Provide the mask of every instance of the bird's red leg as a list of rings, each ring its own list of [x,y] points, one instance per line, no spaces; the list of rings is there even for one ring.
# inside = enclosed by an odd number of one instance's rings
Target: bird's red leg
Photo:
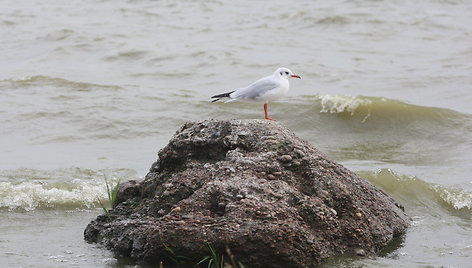
[[[277,120],[273,119],[268,116],[268,105],[266,102],[264,105],[265,119],[270,120],[276,121]]]

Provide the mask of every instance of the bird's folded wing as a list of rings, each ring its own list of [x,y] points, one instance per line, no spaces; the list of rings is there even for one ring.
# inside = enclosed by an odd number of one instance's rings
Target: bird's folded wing
[[[231,98],[240,99],[256,100],[261,96],[265,94],[269,91],[274,89],[280,86],[277,82],[273,80],[268,77],[267,77],[257,81],[245,88],[239,89],[235,91],[235,92],[231,94]]]

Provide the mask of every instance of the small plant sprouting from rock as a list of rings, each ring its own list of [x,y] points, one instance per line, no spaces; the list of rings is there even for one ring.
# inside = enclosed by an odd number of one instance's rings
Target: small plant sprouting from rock
[[[174,267],[195,267],[200,268],[204,267],[209,268],[244,268],[243,264],[235,261],[233,255],[228,247],[226,249],[226,255],[220,253],[209,243],[207,243],[208,248],[210,255],[203,257],[197,264],[192,264],[192,259],[185,256],[177,255],[175,251],[168,245],[164,244],[164,246],[167,252],[166,257],[170,259],[175,265]],[[161,261],[159,267],[164,268],[164,262]],[[229,261],[229,262],[225,260],[225,255]]]
[[[166,256],[173,261],[177,267],[180,267],[182,264],[182,262],[187,262],[191,261],[191,259],[185,256],[177,255],[173,249],[168,246],[169,245],[164,244],[165,249],[170,253]],[[162,262],[161,265],[162,266],[163,266]]]
[[[107,209],[103,202],[98,198],[97,198],[108,219],[111,221],[111,216],[110,211],[113,207],[115,203],[117,196],[119,188],[120,182],[120,180],[117,181],[115,186],[113,187],[111,187],[111,186],[107,179],[106,175],[104,175],[104,178],[106,186],[108,199],[109,204],[111,208],[109,209]]]
[[[214,249],[210,243],[207,243],[210,253],[210,255],[206,256],[199,262],[195,265],[198,266],[206,262],[208,262],[208,268],[223,268],[224,260],[224,259],[223,255],[218,254],[216,250]]]
[[[199,262],[195,265],[198,267],[199,265],[207,262],[208,263],[207,268],[244,268],[244,266],[239,262],[236,264],[234,257],[228,247],[226,249],[227,256],[229,257],[230,263],[225,262],[224,257],[225,255],[221,253],[218,253],[216,249],[209,243],[207,243],[208,248],[211,254],[205,257]]]

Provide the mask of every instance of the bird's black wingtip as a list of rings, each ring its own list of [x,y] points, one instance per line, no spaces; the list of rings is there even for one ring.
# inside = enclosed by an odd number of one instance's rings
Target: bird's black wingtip
[[[231,93],[235,92],[233,91],[225,93],[224,93],[212,96],[211,98],[219,98],[217,99],[224,98],[229,98]]]

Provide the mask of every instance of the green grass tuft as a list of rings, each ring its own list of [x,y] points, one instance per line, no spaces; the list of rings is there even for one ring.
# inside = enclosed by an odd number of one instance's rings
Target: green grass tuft
[[[206,256],[194,266],[198,266],[202,264],[207,262],[207,268],[244,268],[244,267],[239,261],[236,265],[234,258],[228,247],[227,250],[227,254],[229,257],[231,264],[226,263],[224,257],[225,255],[222,253],[218,253],[216,249],[209,243],[207,241],[207,245],[210,252],[210,255]]]
[[[182,265],[183,263],[187,263],[191,261],[191,258],[185,256],[177,255],[173,249],[168,246],[169,245],[164,244],[165,249],[170,253],[166,255],[168,256],[167,257],[174,262],[177,267],[183,266]]]
[[[120,180],[118,180],[115,186],[111,187],[110,183],[109,183],[105,174],[104,173],[104,178],[106,186],[107,192],[108,200],[110,207],[110,209],[106,208],[106,207],[102,201],[98,198],[97,198],[105,214],[109,220],[110,222],[111,220],[111,216],[110,212],[115,206],[116,199],[118,194],[120,182]]]

